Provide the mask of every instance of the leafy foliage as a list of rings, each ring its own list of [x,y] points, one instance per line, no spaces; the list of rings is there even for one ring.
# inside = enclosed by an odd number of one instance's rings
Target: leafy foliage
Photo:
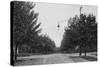
[[[13,13],[13,43],[15,50],[15,54],[17,55],[16,53],[18,49],[20,54],[21,52],[21,54],[24,53],[24,54],[27,53],[33,54],[34,53],[44,53],[53,52],[54,47],[55,49],[55,45],[54,41],[53,41],[47,36],[39,35],[39,34],[41,31],[41,29],[39,28],[41,24],[42,23],[37,23],[38,17],[38,13],[35,13],[33,9],[35,6],[35,4],[34,3],[19,1],[14,1],[13,4],[14,2]]]
[[[35,12],[31,9],[33,9],[35,5],[31,4],[33,3],[25,2],[21,2],[15,1],[14,4],[14,9],[12,10],[14,10],[13,14],[14,12],[13,17],[14,17],[13,20],[14,21],[13,24],[13,35],[14,39],[13,37],[14,41],[12,41],[16,43],[14,44],[18,44],[16,45],[28,42],[32,42],[35,37],[37,37],[37,34],[41,31],[39,30],[41,29],[37,30],[39,28],[40,24],[40,23],[36,25],[38,17],[37,19],[38,15],[38,13],[33,13]]]
[[[54,41],[50,39],[51,38],[46,35],[41,35],[40,38],[41,43],[43,46],[43,52],[46,53],[50,53],[54,52],[55,47],[56,49],[55,42]]]
[[[94,16],[90,14],[89,15],[81,14],[80,17],[76,16],[72,18],[69,19],[68,24],[69,22],[68,27],[65,28],[65,32],[63,38],[61,47],[62,51],[68,51],[68,50],[72,51],[76,52],[75,51],[79,50],[79,46],[81,46],[83,51],[85,50],[88,51],[93,51],[97,49],[97,24],[95,16]]]

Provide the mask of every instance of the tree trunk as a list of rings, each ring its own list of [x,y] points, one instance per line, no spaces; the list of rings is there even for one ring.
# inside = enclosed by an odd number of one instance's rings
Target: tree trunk
[[[15,47],[15,56],[14,54],[15,58],[14,57],[16,63],[17,58],[17,44]]]
[[[81,45],[80,48],[79,56],[81,56]]]
[[[85,51],[85,57],[86,55],[86,49]]]
[[[86,44],[85,46],[85,53],[84,51],[86,57]]]

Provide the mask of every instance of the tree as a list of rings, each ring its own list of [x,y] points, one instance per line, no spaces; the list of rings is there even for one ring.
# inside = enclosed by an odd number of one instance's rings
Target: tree
[[[55,47],[56,49],[55,42],[52,40],[51,40],[49,36],[45,35],[41,35],[40,38],[40,39],[42,46],[42,52],[45,53],[50,53],[54,52]]]
[[[14,1],[10,4],[13,4],[12,8],[13,12],[13,19],[11,20],[13,20],[12,24],[13,22],[13,47],[15,50],[14,49],[15,53],[14,51],[15,55],[15,59],[16,61],[17,52],[19,47],[26,44],[27,45],[34,45],[32,44],[36,42],[36,38],[38,38],[38,33],[42,30],[37,28],[41,27],[40,26],[40,22],[38,25],[37,23],[38,17],[38,13],[35,13],[33,9],[35,6],[35,4],[33,3],[21,1]]]
[[[89,51],[91,51],[91,49],[94,49],[94,46],[96,51],[97,47],[97,24],[95,16],[94,16],[91,14],[88,15],[82,14],[81,13],[80,17],[76,16],[72,18],[69,19],[68,24],[69,22],[68,27],[65,28],[64,38],[63,38],[61,47],[62,47],[63,50],[67,49],[70,45],[70,48],[68,49],[75,49],[77,46],[81,48],[79,48],[80,52],[80,56],[81,56],[81,52],[85,51],[83,52],[85,52],[85,56],[86,56],[86,52]]]
[[[67,51],[68,52],[73,52],[75,48],[76,47],[78,42],[77,41],[76,37],[80,36],[79,35],[78,32],[74,30],[75,28],[76,23],[80,22],[79,21],[79,20],[78,16],[73,17],[75,18],[70,18],[68,21],[68,26],[66,26],[65,30],[64,28],[65,31],[63,37],[63,39],[61,43],[61,50],[65,52]]]

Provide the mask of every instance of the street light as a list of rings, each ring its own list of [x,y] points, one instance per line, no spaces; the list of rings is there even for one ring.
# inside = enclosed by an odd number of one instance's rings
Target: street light
[[[58,23],[57,25],[58,31],[60,27],[62,27],[61,23],[62,25],[62,23],[66,23],[67,20],[63,20],[59,22]]]
[[[60,25],[58,24],[57,26],[59,30]]]

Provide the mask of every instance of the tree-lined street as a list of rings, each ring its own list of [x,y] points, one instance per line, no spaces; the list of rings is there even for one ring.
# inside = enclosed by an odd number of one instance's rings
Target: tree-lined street
[[[63,29],[64,32],[62,32],[61,31],[61,27],[60,21],[57,25],[57,28],[59,29],[53,30],[53,25],[56,27],[52,21],[51,24],[50,28],[49,30],[48,27],[48,22],[46,22],[47,26],[46,25],[42,26],[44,22],[39,22],[38,19],[39,13],[35,12],[34,8],[36,5],[35,3],[31,2],[26,2],[22,1],[22,2],[17,1],[13,1],[11,4],[12,6],[12,10],[14,11],[12,16],[13,16],[12,22],[13,24],[12,28],[13,32],[11,37],[13,38],[12,41],[13,41],[11,45],[11,65],[30,65],[47,64],[64,63],[82,62],[91,61],[96,61],[97,59],[97,25],[96,16],[92,14],[85,14],[81,12],[81,11],[83,7],[81,6],[79,7],[80,13],[80,15],[75,15],[72,17],[69,16],[67,19],[68,19],[65,24],[66,25],[61,25],[63,26],[64,26]],[[44,32],[46,33],[43,33],[44,26],[48,29],[48,32]],[[49,33],[54,36],[56,40],[53,40],[48,33],[49,32]],[[57,34],[59,36],[60,34],[60,33],[64,34],[58,38],[56,37]],[[56,32],[56,35],[53,35],[55,34],[52,33]],[[62,37],[61,41],[59,40],[60,38],[61,37]],[[68,14],[64,15],[67,16],[67,15]],[[50,18],[49,18],[49,19],[53,20]],[[57,46],[58,44],[59,46],[59,47]],[[63,22],[62,20],[61,23]],[[55,23],[57,23],[56,21]],[[58,42],[59,41],[59,44]]]

